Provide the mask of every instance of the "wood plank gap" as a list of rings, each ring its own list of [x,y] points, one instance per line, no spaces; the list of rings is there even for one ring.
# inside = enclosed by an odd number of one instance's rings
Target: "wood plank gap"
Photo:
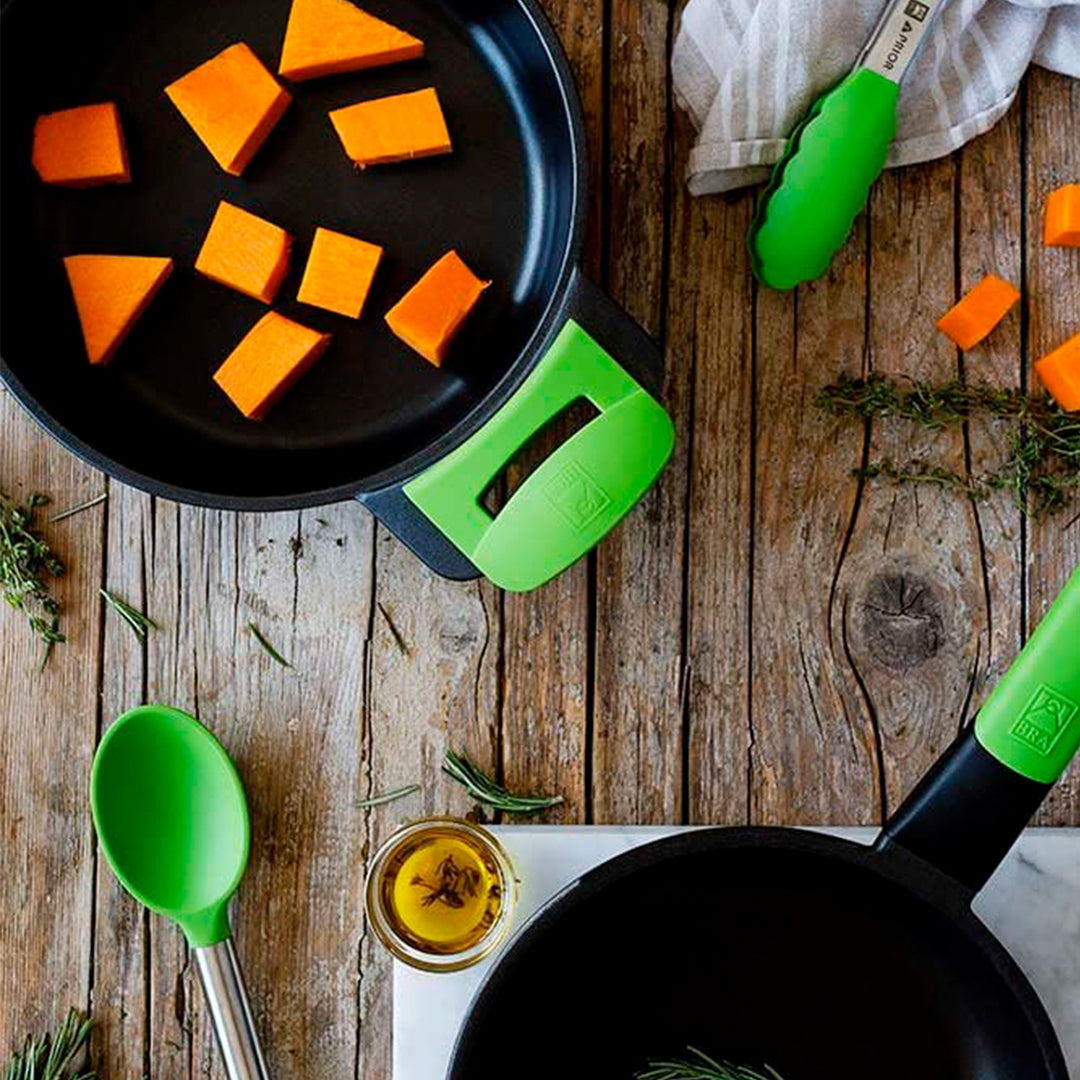
[[[1020,169],[1020,225],[1021,229],[1020,258],[1020,386],[1025,393],[1029,392],[1030,334],[1030,322],[1028,248],[1028,191],[1029,141],[1028,78],[1021,79],[1016,107],[1020,108],[1019,143]],[[1027,515],[1022,513],[1020,523],[1020,638],[1018,649],[1027,641],[1028,632],[1029,578],[1028,574],[1030,534]]]
[[[747,672],[746,699],[748,736],[746,751],[747,784],[746,795],[745,822],[750,825],[754,816],[754,756],[756,739],[753,702],[755,560],[758,410],[758,303],[760,286],[756,278],[751,281],[750,348],[750,366],[749,460],[747,538],[748,550],[747,591],[746,668]],[[760,191],[756,198],[762,198]]]

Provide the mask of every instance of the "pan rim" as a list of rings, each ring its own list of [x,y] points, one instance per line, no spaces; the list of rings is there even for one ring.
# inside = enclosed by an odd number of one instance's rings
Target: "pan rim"
[[[974,895],[939,870],[894,844],[882,848],[798,827],[745,825],[705,827],[659,838],[622,853],[592,868],[550,898],[513,934],[476,990],[454,1044],[446,1075],[447,1080],[459,1079],[459,1058],[475,1024],[477,1008],[498,995],[507,961],[521,941],[534,938],[559,919],[564,907],[575,907],[618,880],[685,854],[717,853],[738,848],[774,849],[835,860],[865,871],[898,887],[911,899],[927,905],[984,956],[1013,997],[1042,1054],[1045,1071],[1042,1080],[1070,1080],[1060,1042],[1038,994],[1011,954],[969,906]]]
[[[163,481],[127,465],[94,448],[53,416],[47,406],[29,391],[0,354],[0,382],[40,428],[83,461],[112,478],[157,497],[204,508],[256,512],[268,512],[310,508],[358,499],[409,480],[456,448],[490,420],[520,386],[554,338],[569,301],[584,242],[588,161],[583,109],[569,62],[556,32],[536,0],[503,0],[504,6],[520,8],[542,48],[553,75],[567,123],[570,157],[569,225],[554,286],[530,338],[489,391],[442,434],[402,460],[370,476],[333,485],[282,494],[241,495],[211,492]],[[0,20],[14,8],[13,2],[0,9]]]

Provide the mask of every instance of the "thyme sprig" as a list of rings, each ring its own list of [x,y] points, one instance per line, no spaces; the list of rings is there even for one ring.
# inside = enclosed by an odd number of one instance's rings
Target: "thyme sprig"
[[[36,529],[34,520],[37,509],[49,503],[48,496],[38,493],[31,494],[23,506],[0,492],[0,586],[5,601],[14,609],[24,614],[32,632],[42,639],[45,647],[41,667],[45,666],[54,644],[66,640],[59,628],[60,603],[50,593],[47,578],[59,578],[64,572],[64,565]]]
[[[442,770],[465,786],[470,795],[480,803],[510,814],[529,814],[561,804],[564,800],[562,796],[519,796],[500,785],[471,762],[464,753],[459,755],[447,750]]]
[[[136,609],[104,588],[100,588],[100,594],[109,606],[128,624],[139,639],[145,641],[149,629],[159,629],[158,624],[146,614]]]
[[[22,1051],[16,1051],[6,1066],[3,1075],[4,1080],[95,1080],[97,1073],[91,1070],[79,1070],[72,1064],[88,1040],[92,1023],[72,1007],[57,1034],[27,1035]]]
[[[815,402],[822,410],[840,419],[866,420],[878,417],[899,417],[931,429],[940,429],[978,417],[999,421],[1008,426],[1006,461],[996,469],[974,476],[922,462],[901,465],[885,457],[854,472],[865,479],[882,478],[898,483],[928,483],[970,498],[984,499],[996,490],[1010,490],[1017,507],[1038,517],[1062,509],[1071,501],[1080,485],[1080,414],[1065,412],[1049,397],[1029,395],[1022,390],[956,380],[938,384],[922,381],[899,381],[875,373],[865,379],[842,376],[820,392]]]
[[[689,1058],[651,1061],[646,1069],[635,1074],[635,1080],[783,1080],[777,1072],[766,1065],[763,1072],[747,1066],[738,1066],[714,1060],[696,1048],[687,1047]]]

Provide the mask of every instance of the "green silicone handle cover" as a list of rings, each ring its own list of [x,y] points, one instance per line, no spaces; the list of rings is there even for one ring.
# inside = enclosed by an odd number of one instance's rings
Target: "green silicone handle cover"
[[[639,500],[665,464],[674,446],[674,428],[665,410],[573,320],[568,320],[543,358],[505,406],[480,431],[404,487],[405,495],[498,586],[513,591],[525,591],[542,585],[592,549]],[[528,477],[494,519],[480,503],[481,496],[517,451],[543,426],[579,398],[588,399],[600,413],[559,447]]]
[[[821,275],[851,230],[855,218],[865,204],[870,187],[883,168],[896,125],[897,84],[871,70],[858,69],[817,100],[789,140],[783,157],[775,166],[769,186],[761,196],[748,242],[755,274],[760,281],[776,289],[788,289]]]
[[[1005,676],[1001,679],[976,716],[975,733],[979,743],[1001,763],[1034,781],[1053,783],[1067,767],[1080,745],[1080,571],[1078,567]]]

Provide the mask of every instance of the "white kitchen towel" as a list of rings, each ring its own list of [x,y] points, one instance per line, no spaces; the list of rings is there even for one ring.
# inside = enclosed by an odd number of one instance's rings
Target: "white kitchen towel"
[[[783,151],[787,135],[818,96],[847,73],[885,8],[881,0],[689,0],[682,14],[671,61],[677,102],[688,112],[699,134],[687,166],[687,181],[693,194],[725,191],[765,179]],[[1029,63],[1080,78],[1080,0],[947,0],[901,85],[897,132],[886,166],[902,165],[945,155],[991,127],[1009,107]]]

